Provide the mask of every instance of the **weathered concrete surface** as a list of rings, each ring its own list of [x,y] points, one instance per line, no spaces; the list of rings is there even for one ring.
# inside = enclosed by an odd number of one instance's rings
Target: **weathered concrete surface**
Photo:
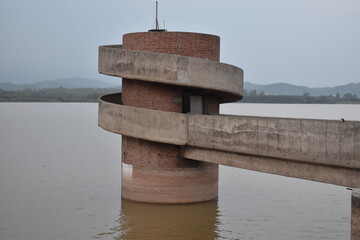
[[[131,137],[163,143],[178,145],[185,145],[187,142],[187,135],[188,127],[186,114],[138,108],[130,107],[112,103],[106,101],[102,98],[99,102],[99,107],[98,122],[99,126],[109,131]]]
[[[344,186],[356,187],[360,187],[360,171],[355,169],[344,168],[311,163],[301,162],[275,158],[252,155],[247,155],[239,153],[222,151],[189,146],[185,146],[183,150],[183,157],[190,159],[235,167],[267,173],[309,180]]]
[[[107,130],[127,136],[162,143],[184,146],[183,157],[196,160],[232,166],[258,171],[351,187],[360,187],[360,122],[350,121],[345,122],[339,121],[303,119],[274,118],[218,115],[199,115],[185,114],[129,107],[111,103],[101,100],[99,106],[99,125]]]
[[[352,212],[351,217],[352,215],[351,224],[351,239],[354,240],[359,240],[360,238],[360,188],[356,188],[358,189],[354,189],[352,193]]]
[[[129,50],[122,49],[120,44],[111,46],[99,46],[99,72],[103,74],[120,77],[128,79],[133,79],[174,85],[211,90],[219,93],[222,97],[222,102],[230,102],[242,99],[243,85],[243,70],[237,67],[231,65],[198,58],[158,53]]]
[[[189,115],[189,134],[188,145],[204,148],[240,153],[250,155],[276,158],[339,167],[360,169],[360,122],[354,121],[348,121],[344,122],[340,121],[303,119],[279,118],[240,116],[232,116],[218,115],[214,116],[204,115]]]

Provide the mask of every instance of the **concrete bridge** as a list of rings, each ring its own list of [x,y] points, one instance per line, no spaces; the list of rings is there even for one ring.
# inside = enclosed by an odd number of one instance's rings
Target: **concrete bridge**
[[[360,188],[360,121],[341,121],[220,115],[217,110],[220,103],[237,101],[242,98],[243,82],[243,70],[234,66],[217,62],[219,42],[215,36],[192,33],[151,32],[124,35],[124,49],[121,45],[103,46],[99,47],[99,73],[123,78],[123,93],[107,95],[101,98],[99,104],[99,126],[106,130],[123,135],[122,196],[130,200],[159,203],[183,203],[207,201],[217,197],[217,164],[225,165],[263,172],[356,188]],[[360,191],[354,190],[352,198],[352,239],[360,239]],[[155,158],[149,160],[140,155],[130,153],[145,151]],[[166,157],[162,156],[163,151],[171,151],[175,153]],[[158,100],[152,100],[158,96],[165,95]],[[186,41],[191,43],[186,47]]]

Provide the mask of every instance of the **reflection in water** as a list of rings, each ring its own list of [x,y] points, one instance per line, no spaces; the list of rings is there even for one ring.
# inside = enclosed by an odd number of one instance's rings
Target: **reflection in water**
[[[116,227],[114,230],[113,235],[115,239],[124,239],[128,240],[143,239],[218,239],[218,205],[217,201],[214,201],[203,203],[184,205],[168,205],[146,204],[122,200],[121,204],[121,213],[119,221],[120,226]]]

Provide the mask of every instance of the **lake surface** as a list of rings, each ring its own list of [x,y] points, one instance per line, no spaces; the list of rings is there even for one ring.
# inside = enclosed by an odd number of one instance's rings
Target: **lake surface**
[[[184,205],[157,205],[136,203],[120,200],[120,136],[105,131],[97,126],[97,104],[91,103],[0,103],[0,240],[6,240],[121,239],[261,239],[350,239],[350,226],[351,192],[343,187],[260,173],[228,167],[220,167],[219,197],[218,201],[200,204]],[[226,104],[221,107],[222,113],[248,115],[332,119],[360,120],[360,105],[346,105]]]

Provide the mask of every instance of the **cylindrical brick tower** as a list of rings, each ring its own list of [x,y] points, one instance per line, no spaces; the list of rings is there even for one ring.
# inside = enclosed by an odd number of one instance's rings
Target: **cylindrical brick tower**
[[[218,192],[218,165],[194,161],[181,158],[181,146],[148,141],[130,137],[122,136],[122,198],[136,201],[154,203],[188,203],[208,201],[217,198]],[[184,108],[184,96],[196,96],[200,106],[197,113],[214,114],[219,114],[219,101],[217,97],[201,89],[137,80],[123,78],[122,85],[122,101],[124,105],[139,108],[144,108],[178,113],[187,112]],[[219,62],[219,50],[220,40],[218,36],[195,33],[156,31],[158,32],[144,32],[127,34],[123,36],[123,49],[162,53],[201,58]]]
[[[111,132],[122,134],[122,198],[140,202],[169,204],[202,202],[216,199],[218,195],[218,166],[214,164],[191,160],[184,158],[186,145],[196,146],[206,142],[214,147],[219,143],[208,138],[209,132],[203,128],[203,121],[211,121],[214,127],[210,134],[214,136],[221,134],[219,126],[209,118],[199,115],[219,114],[219,103],[236,101],[242,98],[243,82],[243,72],[240,68],[219,62],[219,51],[220,41],[219,37],[212,35],[195,33],[156,31],[125,34],[123,38],[123,45],[99,46],[99,73],[123,78],[122,83],[122,93],[111,94],[101,97],[99,104],[99,126]],[[195,127],[195,131],[189,130]]]

